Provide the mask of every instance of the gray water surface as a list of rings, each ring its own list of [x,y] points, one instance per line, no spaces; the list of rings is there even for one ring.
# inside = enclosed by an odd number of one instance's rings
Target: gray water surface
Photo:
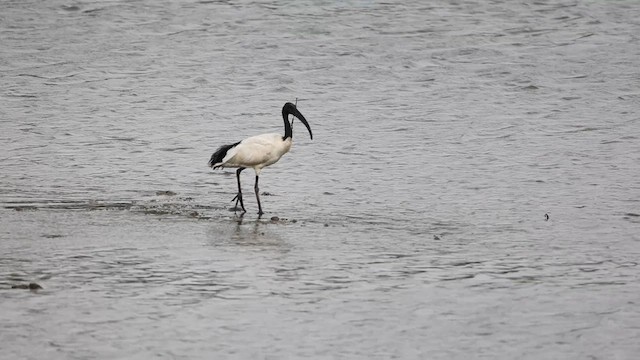
[[[51,1],[3,1],[0,7],[0,359],[281,359],[285,358],[344,359],[635,359],[640,350],[640,87],[640,5],[633,1],[391,1]],[[247,213],[242,218],[230,210],[236,186],[234,169],[212,171],[205,165],[215,148],[264,132],[282,132],[281,105],[295,99],[315,134],[312,141],[299,121],[294,124],[294,148],[278,162],[260,174],[264,217],[257,219],[251,168],[243,173]],[[11,288],[32,281],[44,287],[37,291]]]

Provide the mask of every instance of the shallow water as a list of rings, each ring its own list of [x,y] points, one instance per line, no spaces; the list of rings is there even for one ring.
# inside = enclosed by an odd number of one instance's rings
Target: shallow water
[[[640,350],[639,272],[640,238],[640,59],[640,6],[629,1],[448,2],[308,1],[304,2],[196,1],[134,1],[6,1],[0,13],[0,287],[1,357],[29,359],[122,358],[468,358],[602,358],[633,359]],[[281,105],[296,98],[315,135],[312,141],[299,122],[294,123],[295,146],[280,162],[264,170],[260,180],[265,217],[257,220],[251,169],[243,172],[247,213],[242,219],[229,210],[236,186],[234,169],[213,172],[205,166],[215,148],[258,133],[282,131]],[[44,290],[11,289],[36,281]]]

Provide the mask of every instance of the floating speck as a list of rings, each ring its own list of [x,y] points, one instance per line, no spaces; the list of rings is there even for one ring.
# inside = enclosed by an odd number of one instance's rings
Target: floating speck
[[[26,284],[22,284],[12,285],[11,289],[28,289],[34,291],[38,290],[43,289],[39,284],[35,283],[31,282],[33,283]]]

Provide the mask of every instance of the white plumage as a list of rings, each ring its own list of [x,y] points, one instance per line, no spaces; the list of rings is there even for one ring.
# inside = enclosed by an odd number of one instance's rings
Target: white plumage
[[[218,166],[225,167],[236,167],[253,168],[258,176],[262,168],[276,163],[283,155],[289,151],[292,145],[292,138],[282,139],[282,135],[274,133],[253,136],[243,140],[236,146],[228,150],[227,153],[220,163],[212,165],[213,169]]]
[[[314,139],[308,123],[304,117],[292,103],[287,103],[283,106],[282,113],[285,131],[284,137],[277,133],[263,134],[247,138],[239,142],[229,145],[224,145],[218,148],[211,157],[208,164],[213,169],[230,167],[239,169],[236,171],[238,187],[238,192],[236,196],[232,201],[236,201],[235,210],[239,202],[244,214],[246,211],[243,203],[241,186],[240,181],[240,173],[247,168],[253,168],[256,174],[254,189],[259,210],[258,213],[260,217],[263,214],[259,194],[258,182],[261,171],[264,167],[274,164],[285,154],[291,149],[292,143],[292,129],[291,125],[293,120],[289,124],[288,115],[292,115],[299,119],[308,129],[311,139]]]

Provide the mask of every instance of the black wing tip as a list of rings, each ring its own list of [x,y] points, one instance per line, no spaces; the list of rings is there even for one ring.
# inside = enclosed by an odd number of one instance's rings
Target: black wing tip
[[[216,164],[221,163],[229,150],[234,147],[238,145],[240,142],[238,142],[233,144],[220,146],[212,155],[207,165],[213,169],[214,169],[221,166],[215,166]]]

